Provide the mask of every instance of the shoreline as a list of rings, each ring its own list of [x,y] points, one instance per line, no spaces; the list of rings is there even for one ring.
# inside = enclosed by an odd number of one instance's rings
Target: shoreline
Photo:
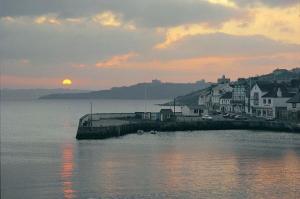
[[[130,134],[135,134],[139,129],[145,132],[156,131],[165,132],[186,131],[209,130],[255,130],[274,131],[281,132],[279,131],[294,133],[300,133],[300,125],[292,123],[283,122],[275,121],[246,121],[229,120],[193,121],[186,122],[182,121],[168,121],[164,122],[156,121],[138,121],[130,122],[126,124],[105,126],[95,127],[84,127],[79,124],[76,136],[76,140],[93,139],[105,139],[122,136]]]

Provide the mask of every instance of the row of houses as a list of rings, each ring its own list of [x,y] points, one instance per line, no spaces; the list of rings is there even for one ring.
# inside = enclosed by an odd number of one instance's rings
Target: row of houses
[[[249,79],[247,80],[242,78],[235,82],[230,82],[230,80],[224,76],[218,80],[218,82],[201,91],[199,95],[198,104],[194,105],[186,105],[182,107],[182,114],[186,116],[200,116],[206,114],[223,113],[246,114],[246,115],[268,119],[293,120],[300,121],[300,98],[299,87],[293,86],[286,82],[262,82]]]

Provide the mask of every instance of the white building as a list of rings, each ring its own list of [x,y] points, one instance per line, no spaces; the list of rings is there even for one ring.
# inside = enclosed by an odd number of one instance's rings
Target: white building
[[[181,107],[181,111],[183,116],[202,116],[202,113],[203,115],[205,109],[204,106],[198,105],[185,105]]]
[[[198,105],[202,106],[206,106],[210,103],[211,99],[211,91],[210,89],[206,89],[202,91],[199,96],[198,101]]]
[[[210,107],[214,110],[219,110],[220,108],[220,100],[221,96],[228,92],[232,92],[233,88],[227,83],[223,84],[218,84],[213,87],[211,93],[211,102]]]
[[[248,113],[248,102],[249,88],[245,79],[239,79],[237,83],[234,84],[232,94],[232,102],[231,100],[232,108],[234,113]]]
[[[226,93],[220,97],[220,111],[224,113],[228,113],[233,111],[231,102],[232,100],[232,92],[228,92]]]
[[[286,117],[287,115],[287,101],[294,95],[291,93],[289,93],[284,85],[275,83],[257,82],[252,88],[250,94],[251,103],[250,101],[251,109],[251,113],[253,116],[262,117],[268,119],[276,119],[274,118],[282,119]]]

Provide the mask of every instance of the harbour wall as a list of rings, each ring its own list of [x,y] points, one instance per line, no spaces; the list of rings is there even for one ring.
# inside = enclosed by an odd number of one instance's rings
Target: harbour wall
[[[162,132],[167,131],[184,131],[207,130],[231,130],[235,129],[248,130],[263,130],[272,131],[300,133],[300,126],[295,124],[291,123],[272,121],[230,121],[226,120],[210,121],[205,121],[192,121],[188,122],[172,121],[161,122],[157,121],[137,121],[126,124],[100,127],[84,127],[79,125],[76,137],[76,139],[103,139],[122,136],[129,134],[135,133],[139,130],[148,131],[158,131]]]

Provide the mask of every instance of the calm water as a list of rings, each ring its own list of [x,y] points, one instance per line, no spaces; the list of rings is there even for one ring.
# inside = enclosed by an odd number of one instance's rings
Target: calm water
[[[116,139],[85,141],[78,141],[74,139],[76,133],[78,118],[89,111],[89,101],[79,100],[66,100],[36,101],[23,101],[1,102],[1,198],[103,198],[300,198],[300,134],[279,133],[254,131],[207,131],[158,133],[157,135],[131,135]],[[146,104],[142,101],[109,101],[94,101],[94,109],[98,112],[121,112],[144,111]],[[147,109],[155,111],[160,108],[153,105],[164,100],[147,102]]]

